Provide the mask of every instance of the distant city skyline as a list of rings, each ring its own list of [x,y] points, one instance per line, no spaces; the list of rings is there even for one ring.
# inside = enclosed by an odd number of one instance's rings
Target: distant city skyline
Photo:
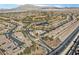
[[[67,7],[79,7],[79,4],[32,4],[38,6],[43,6],[56,7],[62,7],[60,8]],[[19,6],[18,4],[0,4],[0,9],[10,9],[15,8]]]

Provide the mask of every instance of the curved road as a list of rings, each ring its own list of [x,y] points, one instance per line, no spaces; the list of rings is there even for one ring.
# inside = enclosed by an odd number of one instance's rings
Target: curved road
[[[64,50],[69,44],[73,39],[78,32],[79,30],[79,26],[65,39],[57,48],[56,48],[46,55],[59,55],[63,50],[64,52]]]

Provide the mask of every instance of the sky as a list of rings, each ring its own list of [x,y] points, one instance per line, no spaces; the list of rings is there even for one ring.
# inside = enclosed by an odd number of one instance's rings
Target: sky
[[[44,6],[57,7],[62,7],[60,8],[67,7],[79,7],[79,4],[34,4],[32,5],[40,6]],[[8,9],[15,8],[21,5],[17,4],[0,4],[0,9]]]
[[[45,6],[56,7],[79,7],[79,4],[48,4],[40,5],[40,4],[36,6]]]
[[[18,7],[20,5],[14,4],[0,4],[0,9],[10,9]]]
[[[79,7],[79,0],[0,0],[0,9],[9,9],[18,7],[19,5],[30,4],[37,5],[38,6],[45,6],[58,7]],[[41,4],[42,5],[40,5],[40,4]]]

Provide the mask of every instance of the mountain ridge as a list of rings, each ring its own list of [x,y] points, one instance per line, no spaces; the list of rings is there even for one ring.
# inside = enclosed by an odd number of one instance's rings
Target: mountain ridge
[[[40,10],[46,11],[44,10],[49,11],[51,8],[51,10],[56,9],[79,9],[79,8],[75,7],[70,7],[72,8],[68,7],[61,8],[59,7],[55,7],[43,6],[44,7],[35,5],[29,4],[24,4],[26,5],[21,5],[16,8],[8,9],[0,9],[0,13],[11,12],[18,12],[27,11],[38,10],[42,11]]]

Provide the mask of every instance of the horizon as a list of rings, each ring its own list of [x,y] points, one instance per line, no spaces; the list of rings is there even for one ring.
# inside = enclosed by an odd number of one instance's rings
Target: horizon
[[[58,7],[62,8],[67,7],[69,8],[74,7],[79,8],[79,4],[30,4],[32,5],[44,7]],[[16,8],[20,6],[19,4],[0,4],[0,9],[9,9]],[[25,5],[27,4],[23,4],[21,5]]]

